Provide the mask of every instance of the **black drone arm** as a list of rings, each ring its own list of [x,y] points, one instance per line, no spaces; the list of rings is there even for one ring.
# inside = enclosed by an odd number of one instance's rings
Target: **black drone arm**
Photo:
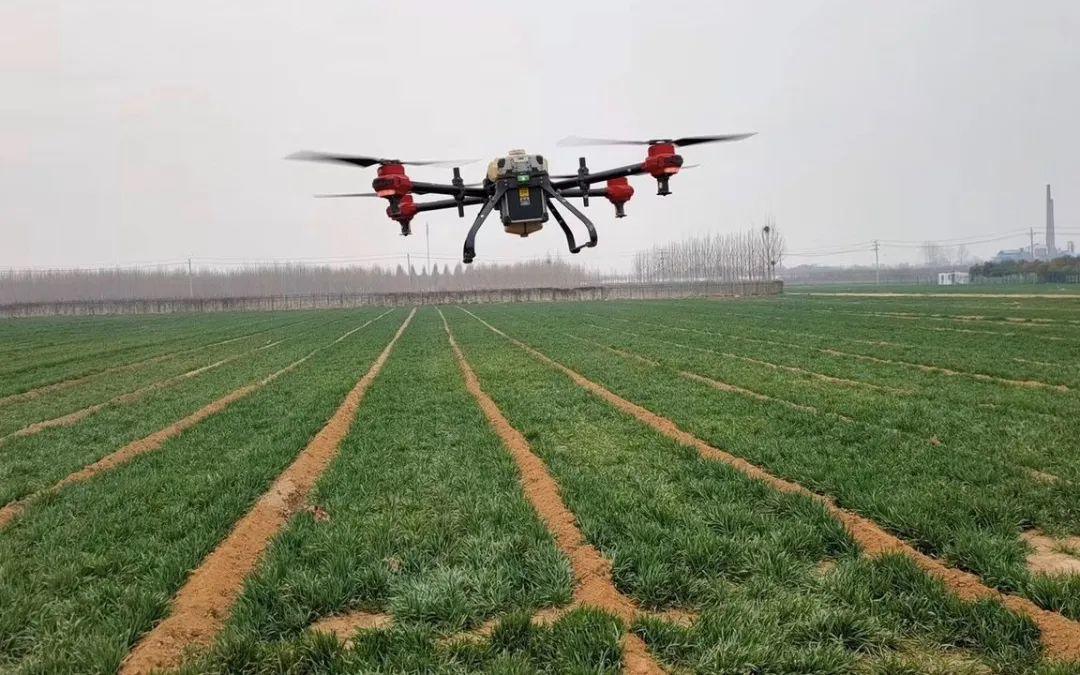
[[[579,187],[582,182],[586,184],[592,184],[606,181],[614,178],[625,177],[647,173],[644,162],[588,174],[584,176],[579,176],[551,181],[551,185],[557,190],[564,190],[570,188]]]
[[[457,199],[449,199],[445,200],[439,200],[428,202],[416,202],[416,212],[432,211],[457,207],[459,203]],[[461,204],[463,206],[482,205],[488,201],[487,197],[472,196],[465,197]]]
[[[451,196],[455,196],[461,193],[467,197],[486,198],[487,194],[486,190],[481,187],[460,187],[449,184],[442,184],[412,181],[412,186],[411,191],[416,194],[439,194]]]
[[[564,189],[559,191],[564,197],[571,198],[582,198],[586,193],[579,188],[575,187],[576,188]],[[605,197],[608,193],[607,188],[595,188],[587,190],[587,195],[590,197]]]

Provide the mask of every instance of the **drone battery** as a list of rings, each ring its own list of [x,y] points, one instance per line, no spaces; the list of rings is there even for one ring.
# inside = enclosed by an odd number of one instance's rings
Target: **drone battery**
[[[526,236],[542,228],[542,224],[547,220],[548,216],[542,190],[537,186],[520,186],[508,189],[500,207],[500,215],[506,232]]]

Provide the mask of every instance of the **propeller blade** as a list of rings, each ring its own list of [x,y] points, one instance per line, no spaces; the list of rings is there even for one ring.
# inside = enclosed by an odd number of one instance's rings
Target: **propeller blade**
[[[598,138],[574,136],[569,136],[558,141],[557,145],[562,147],[575,146],[606,145],[650,145],[650,141],[625,140],[617,139]]]
[[[339,155],[308,151],[300,151],[287,156],[286,159],[309,161],[331,162],[344,163],[366,168],[387,161],[379,158],[351,155]]]
[[[326,194],[317,194],[313,196],[317,198],[331,198],[354,197],[378,197],[377,193],[372,193],[348,193]]]
[[[682,147],[697,144],[713,142],[727,142],[743,140],[752,136],[756,135],[756,132],[748,133],[720,135],[704,136],[696,136],[679,138],[672,141],[674,145]]]
[[[611,139],[570,136],[558,141],[559,146],[619,145],[642,145],[673,144],[679,147],[711,142],[738,141],[757,134],[750,133],[702,136],[691,136],[673,139],[629,140]]]
[[[439,166],[444,167],[459,166],[474,163],[477,159],[437,160],[419,160],[405,161],[394,159],[355,155],[345,155],[306,151],[300,151],[287,156],[286,159],[342,163],[366,168],[379,164],[399,164],[417,166]]]
[[[565,179],[570,179],[577,178],[578,174],[568,174],[550,175],[549,178],[558,180]],[[681,170],[696,168],[701,166],[700,162],[693,164],[685,164],[681,166]]]

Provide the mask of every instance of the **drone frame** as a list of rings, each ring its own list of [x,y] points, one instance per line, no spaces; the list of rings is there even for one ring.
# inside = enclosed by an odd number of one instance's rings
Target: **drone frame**
[[[477,234],[493,210],[500,207],[512,188],[535,188],[540,191],[544,205],[564,233],[571,254],[596,246],[598,241],[597,231],[591,219],[567,200],[580,197],[587,208],[591,197],[604,197],[615,206],[616,218],[625,216],[624,205],[635,193],[626,179],[631,176],[649,174],[657,180],[657,195],[670,195],[669,179],[683,167],[683,157],[677,153],[676,146],[723,140],[739,140],[754,134],[738,134],[726,136],[693,137],[644,141],[619,141],[603,139],[564,139],[572,144],[632,144],[649,146],[645,161],[591,173],[584,157],[579,158],[578,172],[573,175],[552,177],[544,170],[499,177],[495,180],[485,179],[479,186],[464,184],[459,167],[454,167],[450,184],[414,181],[406,175],[404,165],[446,165],[446,162],[410,162],[394,159],[315,153],[298,153],[291,158],[341,162],[363,167],[379,165],[378,174],[372,184],[376,193],[329,195],[324,196],[376,196],[388,199],[387,216],[399,223],[403,237],[411,234],[411,220],[420,212],[456,208],[459,217],[465,217],[465,206],[481,206],[466,235],[463,247],[463,262],[469,264],[476,258],[475,243]],[[579,245],[558,206],[563,207],[585,225],[589,240]],[[449,198],[425,202],[414,202],[412,195],[443,195]],[[607,187],[593,187],[605,181]]]

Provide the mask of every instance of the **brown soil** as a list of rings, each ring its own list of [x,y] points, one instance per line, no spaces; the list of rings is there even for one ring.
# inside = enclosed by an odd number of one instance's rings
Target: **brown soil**
[[[1029,388],[1043,388],[1061,392],[1068,392],[1070,388],[1065,385],[1058,385],[1032,380],[1018,380],[998,377],[985,374],[954,370],[942,367],[899,360],[887,359],[826,348],[815,348],[815,350],[829,355],[850,358],[875,363],[901,365],[915,368],[924,372],[932,372],[952,376],[961,376],[968,377],[978,380]]]
[[[705,352],[773,369],[807,376],[821,381],[844,386],[860,387],[883,391],[900,395],[911,394],[909,390],[899,389],[876,384],[837,377],[793,366],[779,364],[728,352],[724,352],[653,338],[658,341],[688,349]],[[653,324],[658,326],[675,330],[690,330],[664,326],[660,324]],[[605,329],[605,327],[593,324],[589,326]],[[639,335],[635,333],[628,333],[632,335]],[[724,336],[720,334],[712,334],[720,336]]]
[[[640,363],[654,367],[661,365],[657,361],[607,345],[591,340],[567,333],[566,336],[586,343],[605,350],[623,358],[636,361]]]
[[[695,448],[703,457],[724,462],[750,478],[761,481],[782,492],[805,495],[821,503],[833,517],[842,523],[867,556],[874,557],[892,553],[907,555],[929,574],[939,579],[959,597],[966,601],[988,598],[996,599],[1011,610],[1030,617],[1041,630],[1043,643],[1050,657],[1065,660],[1080,660],[1080,624],[1054,612],[1040,608],[1028,599],[1008,594],[989,588],[975,575],[949,567],[939,561],[919,552],[869,519],[839,507],[828,498],[814,493],[801,485],[778,477],[747,461],[716,448],[680,428],[673,422],[621,397],[526,344],[508,335],[467,310],[460,308],[491,330],[505,338],[537,359],[563,372],[578,385],[668,437],[684,445]]]
[[[860,292],[788,292],[789,295],[825,296],[842,297],[924,297],[947,298],[1010,298],[1033,299],[1080,299],[1080,294],[1034,294],[1012,293],[1007,294],[975,293],[934,293]]]
[[[12,438],[29,436],[51,428],[70,426],[111,405],[122,405],[132,403],[151,393],[162,389],[187,379],[191,379],[249,354],[275,346],[282,341],[278,341],[239,354],[233,355],[204,366],[150,384],[141,388],[115,396],[107,400],[59,417],[34,423],[0,438],[0,445]]]
[[[104,375],[133,369],[171,359],[181,355],[231,343],[250,337],[265,331],[257,331],[234,338],[201,346],[160,355],[117,366],[112,367],[83,376],[46,385],[23,392],[6,396],[0,398],[0,406],[10,403],[37,398],[42,395],[69,388]]]
[[[813,406],[797,403],[783,399],[779,399],[757,392],[688,371],[680,371],[679,376],[706,384],[718,390],[739,395],[761,401],[778,403],[799,411],[817,414],[822,414],[820,410]],[[853,418],[830,412],[845,421],[851,422]]]
[[[348,647],[351,646],[351,640],[357,631],[363,629],[378,629],[389,628],[393,623],[393,619],[390,615],[378,613],[372,613],[361,611],[353,611],[346,614],[324,617],[310,626],[309,631],[326,633],[336,637]]]
[[[1038,482],[1052,484],[1060,482],[1061,478],[1054,474],[1034,469],[1028,469],[1029,475]]]
[[[349,432],[365,394],[389,357],[396,343],[408,326],[416,312],[414,308],[367,372],[347,395],[332,417],[245,516],[238,521],[230,533],[190,576],[173,600],[171,614],[140,641],[122,664],[120,673],[145,673],[179,666],[185,650],[194,645],[207,646],[220,631],[242,589],[244,582],[273,538],[294,514],[304,509],[307,496],[337,454],[341,442]]]
[[[448,338],[467,387],[518,466],[522,486],[526,497],[554,537],[559,548],[569,559],[574,577],[573,602],[575,606],[589,606],[607,611],[630,625],[641,611],[632,600],[618,591],[613,582],[611,563],[588,543],[576,523],[575,517],[562,500],[558,486],[545,465],[533,452],[526,438],[511,425],[494,402],[484,391],[440,310]],[[658,673],[663,672],[649,654],[643,642],[636,635],[628,634],[623,645],[625,671],[636,673]]]
[[[1037,530],[1025,531],[1021,536],[1030,548],[1027,558],[1028,569],[1034,574],[1061,575],[1075,575],[1080,574],[1080,536],[1076,536],[1058,539],[1049,536]]]
[[[71,484],[87,480],[102,472],[110,470],[126,463],[140,455],[157,450],[166,442],[211,416],[224,410],[233,403],[249,395],[283,375],[293,370],[329,345],[316,349],[285,367],[253,383],[237,389],[205,406],[188,416],[141,439],[135,441],[66,477],[52,486],[11,502],[0,508],[0,530],[5,527],[22,513],[31,503],[44,496],[56,493]],[[334,344],[386,315],[385,313],[349,331],[330,344]]]
[[[655,612],[651,612],[650,616],[661,620],[687,629],[697,622],[699,618],[699,614],[693,611],[675,608]]]
[[[922,330],[940,332],[955,332],[971,334],[980,334],[1004,336],[1015,336],[1016,334],[1012,332],[991,331],[987,330],[958,328],[940,327],[918,327]]]

